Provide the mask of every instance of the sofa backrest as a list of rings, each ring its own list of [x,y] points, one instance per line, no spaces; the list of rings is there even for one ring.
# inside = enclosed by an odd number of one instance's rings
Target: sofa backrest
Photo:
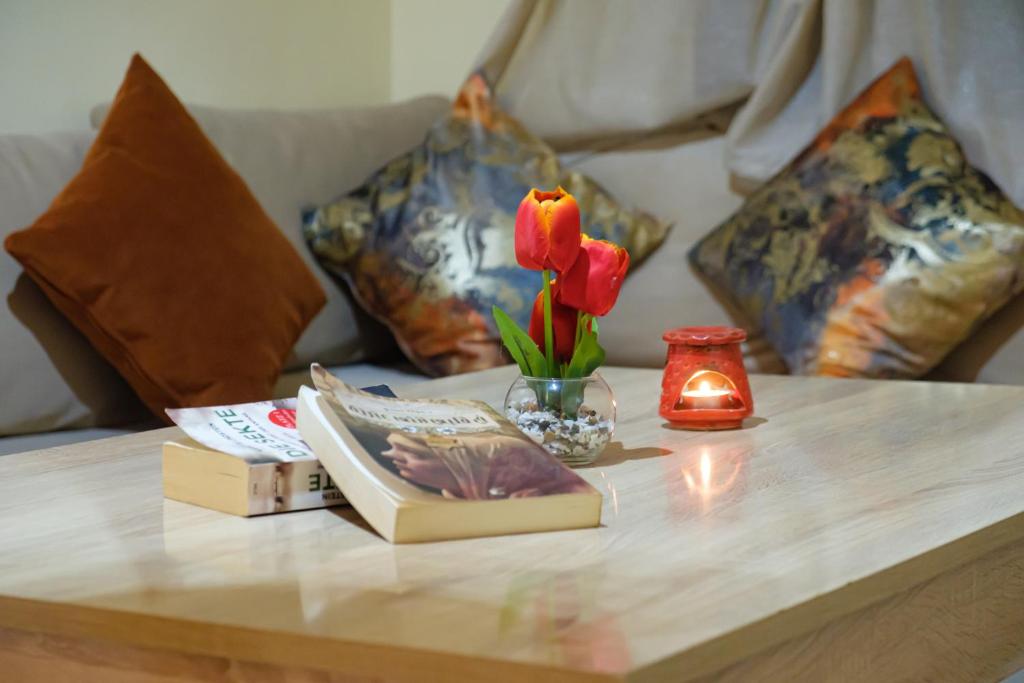
[[[132,421],[146,414],[129,387],[78,331],[53,306],[37,286],[23,273],[20,265],[5,250],[0,255],[0,287],[5,301],[0,311],[0,435]],[[0,237],[31,224],[78,170],[94,135],[88,131],[42,135],[0,135]]]
[[[384,332],[355,311],[346,295],[310,257],[301,234],[301,210],[324,203],[355,188],[382,165],[420,142],[429,126],[449,107],[443,97],[426,97],[392,105],[294,112],[234,110],[195,106],[188,107],[215,145],[249,185],[259,201],[306,260],[328,294],[328,304],[300,339],[286,368],[306,366],[314,360],[330,365],[351,362],[367,358],[366,347],[384,346],[375,335]],[[0,287],[8,304],[0,310],[0,436],[66,428],[125,424],[146,417],[144,410],[119,375],[54,308],[12,257],[0,253]],[[45,135],[0,135],[0,238],[33,222],[79,169],[94,133],[83,131]],[[102,122],[103,110],[94,111],[94,122]]]
[[[654,136],[598,154],[563,155],[565,165],[591,175],[624,202],[644,208],[675,224],[665,242],[647,261],[635,267],[625,283],[616,308],[601,323],[601,335],[609,364],[662,367],[667,347],[660,335],[667,328],[686,325],[743,324],[742,318],[727,307],[692,270],[686,256],[693,245],[741,206],[744,197],[730,190],[730,178],[724,163],[726,138],[709,134]],[[926,378],[937,380],[1024,385],[1024,293],[1005,306],[948,355]],[[785,365],[763,337],[752,330],[744,349],[748,370],[756,372],[785,372]]]
[[[449,100],[438,96],[427,96],[393,104],[355,108],[293,111],[223,109],[189,104],[188,109],[224,157],[243,178],[272,219],[277,223],[317,276],[327,295],[327,304],[299,340],[285,370],[298,369],[315,361],[327,366],[372,359],[366,349],[390,348],[388,332],[353,307],[347,296],[316,263],[305,244],[301,227],[302,210],[326,203],[355,189],[381,166],[420,143],[432,123],[449,109]],[[108,104],[93,109],[90,120],[97,129],[102,123]]]

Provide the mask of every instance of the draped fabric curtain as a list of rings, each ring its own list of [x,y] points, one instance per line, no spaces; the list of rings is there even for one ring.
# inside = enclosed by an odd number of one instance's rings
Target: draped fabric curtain
[[[514,0],[478,60],[507,110],[561,151],[585,148],[594,142],[635,138],[654,130],[720,123],[728,141],[723,162],[736,178],[761,182],[783,167],[829,120],[867,84],[904,54],[912,58],[928,103],[949,126],[964,147],[969,160],[990,175],[1020,205],[1024,205],[1024,39],[1024,1],[1011,0],[639,0]]]

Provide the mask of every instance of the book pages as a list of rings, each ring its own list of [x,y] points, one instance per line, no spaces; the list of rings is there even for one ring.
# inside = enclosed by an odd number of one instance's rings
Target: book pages
[[[239,457],[251,462],[290,462],[315,459],[313,453],[302,439],[296,427],[295,416],[296,400],[291,398],[234,405],[165,410],[171,419],[191,438],[208,448]]]

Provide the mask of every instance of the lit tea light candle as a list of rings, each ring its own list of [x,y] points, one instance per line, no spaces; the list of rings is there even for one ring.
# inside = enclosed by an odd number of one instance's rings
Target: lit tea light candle
[[[728,398],[732,392],[726,388],[713,388],[708,380],[702,380],[696,389],[686,389],[681,393],[682,409],[713,409],[729,407],[730,402]]]
[[[753,401],[740,346],[746,335],[742,329],[723,327],[684,327],[666,331],[663,337],[669,347],[662,379],[662,390],[658,413],[673,426],[687,429],[708,430],[741,428],[744,419],[753,413]]]

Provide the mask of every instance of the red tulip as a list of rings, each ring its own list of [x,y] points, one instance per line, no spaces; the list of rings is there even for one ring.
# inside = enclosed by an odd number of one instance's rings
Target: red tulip
[[[554,357],[562,363],[570,360],[574,351],[577,321],[577,311],[552,300],[552,324],[554,335]],[[541,350],[545,351],[543,303],[543,291],[536,296],[529,324],[528,333]]]
[[[605,316],[614,306],[629,265],[629,254],[625,249],[607,241],[592,239],[583,234],[579,254],[574,264],[559,279],[560,285],[557,294],[559,302],[566,306],[577,309],[594,316]]]
[[[553,270],[561,272],[570,267],[577,258],[581,241],[579,208],[574,197],[558,187],[554,192],[546,192],[533,188],[520,203],[515,222],[515,250],[517,261],[522,267],[533,270]]]

